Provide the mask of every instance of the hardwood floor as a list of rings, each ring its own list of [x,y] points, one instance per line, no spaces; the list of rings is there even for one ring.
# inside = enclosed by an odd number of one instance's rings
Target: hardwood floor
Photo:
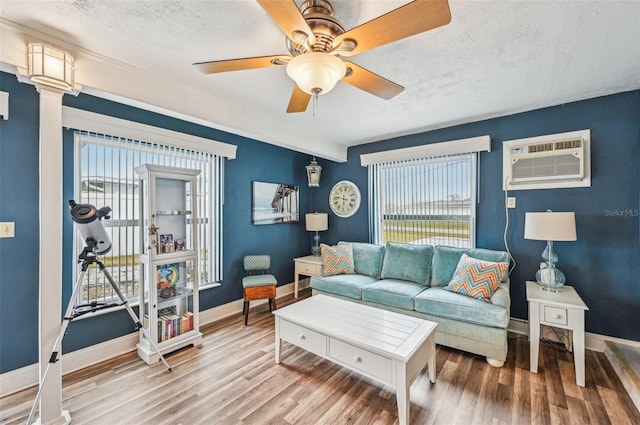
[[[149,367],[133,352],[65,376],[63,380],[63,408],[70,411],[74,424],[142,424],[165,425],[218,424],[356,424],[389,425],[398,423],[396,399],[391,389],[291,345],[283,342],[282,364],[274,364],[274,320],[265,305],[251,311],[248,328],[244,326],[242,314],[203,327],[204,338],[201,347],[189,347],[166,356],[173,370],[170,374],[160,362]],[[529,346],[526,336],[509,335],[509,356],[503,368],[490,367],[482,357],[439,346],[437,354],[437,384],[431,384],[425,370],[411,386],[411,424],[640,424],[640,415],[602,352],[586,351],[586,387],[576,386],[572,355],[542,343],[538,375],[529,372]],[[0,424],[24,424],[37,390],[32,388],[0,399]],[[290,296],[277,300],[280,308],[294,300]],[[302,297],[310,295],[303,290]]]

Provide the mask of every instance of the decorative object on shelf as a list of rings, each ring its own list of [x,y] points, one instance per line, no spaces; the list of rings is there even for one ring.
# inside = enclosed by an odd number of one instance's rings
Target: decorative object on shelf
[[[28,43],[28,77],[35,83],[44,85],[53,88],[66,91],[72,91],[74,88],[74,79],[73,70],[74,58],[68,53],[56,47],[40,43]]]
[[[160,249],[162,253],[167,253],[174,252],[174,245],[173,234],[161,234],[160,237]]]
[[[352,181],[344,180],[335,184],[331,190],[329,197],[329,204],[332,211],[338,216],[344,218],[350,217],[356,213],[359,208],[361,201],[361,195],[357,186]]]
[[[315,157],[314,156],[309,166],[305,167],[307,172],[308,184],[309,187],[319,187],[320,178],[321,174],[322,167],[317,164]]]
[[[544,262],[536,273],[536,282],[541,285],[544,290],[555,292],[567,282],[564,273],[555,267],[558,257],[553,248],[553,241],[576,241],[575,212],[554,212],[548,210],[545,212],[527,212],[525,216],[525,223],[524,238],[532,240],[547,240],[547,245],[542,254]]]
[[[316,213],[309,213],[305,214],[305,223],[307,231],[315,231],[314,241],[314,245],[312,247],[312,255],[317,256],[321,256],[320,247],[320,238],[318,232],[328,230],[328,214],[315,212]]]
[[[157,281],[159,296],[166,299],[167,298],[175,297],[177,295],[176,286],[180,278],[179,265],[175,262],[170,264],[157,265]]]
[[[148,230],[150,246],[146,247],[150,250],[152,250],[152,244],[154,249],[155,247],[156,253],[160,253],[160,246],[158,238],[159,236],[158,232],[159,228],[159,227],[155,226],[155,223],[152,223]],[[155,221],[156,214],[152,214],[152,221]]]
[[[252,224],[256,225],[260,225],[284,223],[295,223],[299,222],[299,187],[294,185],[279,183],[272,183],[253,181],[253,188],[252,211]]]

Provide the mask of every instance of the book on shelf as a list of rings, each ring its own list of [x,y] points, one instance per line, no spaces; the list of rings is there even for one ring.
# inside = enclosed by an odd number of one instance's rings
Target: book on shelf
[[[162,342],[188,332],[194,329],[194,314],[191,312],[186,312],[181,315],[176,314],[174,308],[161,309],[162,315],[159,311],[158,320],[158,342]]]

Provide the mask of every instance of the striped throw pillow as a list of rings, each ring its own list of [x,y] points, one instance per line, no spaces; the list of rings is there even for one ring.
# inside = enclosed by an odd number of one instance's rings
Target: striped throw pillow
[[[343,244],[334,246],[330,246],[325,244],[321,244],[322,272],[322,276],[329,276],[343,274],[351,274],[355,273],[352,245],[350,244]]]
[[[476,298],[486,302],[491,302],[490,299],[497,289],[501,281],[506,277],[508,270],[508,263],[504,262],[494,262],[476,259],[468,256],[465,252],[461,257],[451,280],[447,286],[443,289]]]

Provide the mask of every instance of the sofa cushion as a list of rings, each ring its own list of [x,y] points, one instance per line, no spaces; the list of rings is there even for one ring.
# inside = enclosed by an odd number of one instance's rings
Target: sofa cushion
[[[477,299],[445,290],[441,287],[431,287],[417,295],[414,299],[415,310],[419,312],[435,316],[472,323],[480,325],[506,329],[509,322],[509,307],[485,302]],[[499,287],[494,296],[508,299],[508,294],[502,294],[509,289]]]
[[[370,276],[378,279],[380,278],[385,250],[384,245],[378,245],[366,243],[350,242],[339,242],[338,245],[351,243],[353,248],[353,258],[356,273]]]
[[[324,277],[311,277],[310,284],[311,288],[326,292],[327,292],[358,300],[362,298],[362,288],[363,288],[379,280],[370,276],[355,274],[349,275],[340,275]]]
[[[325,244],[321,244],[322,272],[322,276],[329,276],[343,274],[353,274],[355,271],[353,257],[352,244],[347,244],[334,246],[330,246]]]
[[[505,262],[494,262],[481,260],[470,257],[465,253],[461,257],[455,272],[449,284],[443,289],[489,302],[501,281],[506,277],[508,270],[508,264]]]
[[[384,279],[367,286],[362,289],[362,299],[366,301],[374,302],[408,310],[414,310],[414,302],[413,298],[425,289],[424,285],[403,280],[391,279]]]
[[[417,283],[428,286],[431,272],[431,263],[433,255],[433,247],[428,245],[414,245],[399,243],[389,242],[386,244],[381,276],[382,279],[398,279]]]
[[[436,246],[434,250],[433,259],[433,267],[431,281],[431,286],[445,286],[449,284],[460,260],[462,254],[466,253],[471,257],[486,261],[499,262],[508,262],[509,260],[507,253],[503,251],[490,250],[477,248],[473,249],[442,246]]]

